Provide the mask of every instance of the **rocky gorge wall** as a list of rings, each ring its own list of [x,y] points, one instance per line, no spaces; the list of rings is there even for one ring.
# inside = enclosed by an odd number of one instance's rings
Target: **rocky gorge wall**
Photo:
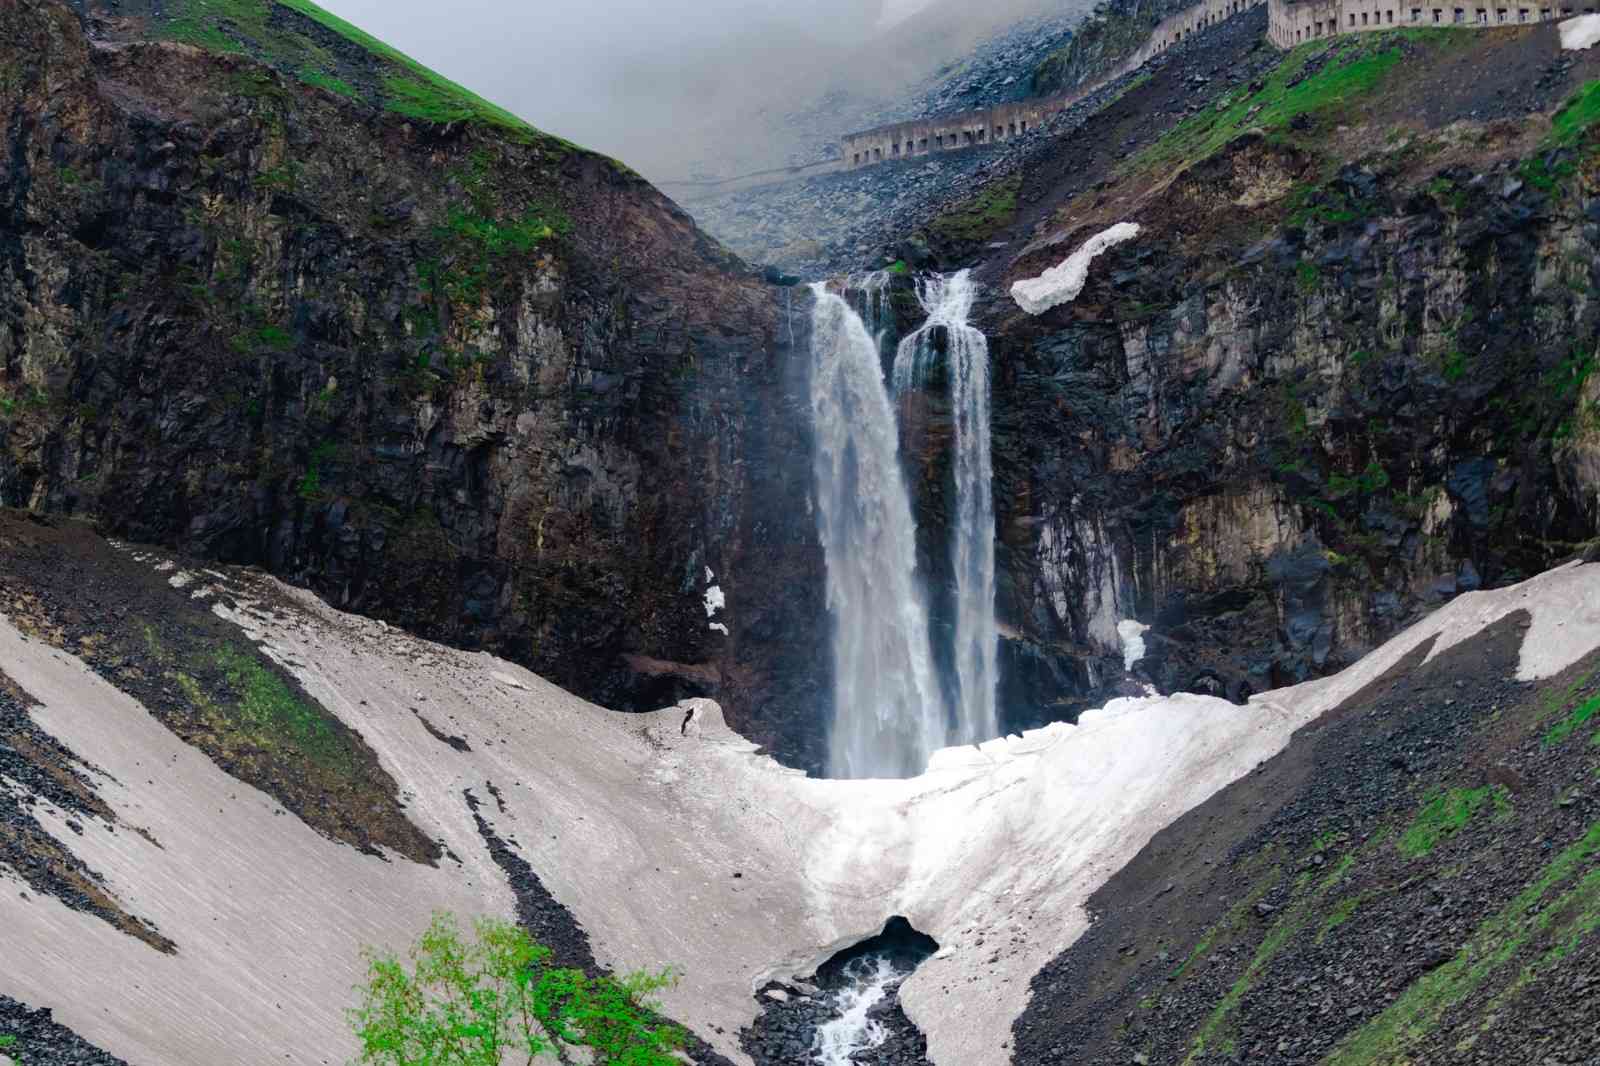
[[[1055,94],[1093,82],[1102,83],[1142,66],[1145,62],[1226,19],[1260,6],[1266,0],[1206,0],[1194,5],[1177,0],[1126,0],[1098,8],[1093,17],[1085,21],[1071,41],[1041,62],[1032,74],[1032,87],[1037,94]]]
[[[1248,243],[1224,216],[1307,177],[1298,154],[1249,137],[1185,174],[1140,216],[1146,232],[1098,260],[1077,303],[1033,319],[1000,297],[988,306],[995,375],[997,502],[1001,526],[1001,615],[1030,659],[1087,682],[1120,675],[1114,621],[1133,617],[1156,624],[1141,671],[1162,687],[1236,697],[1316,675],[1359,656],[1407,620],[1460,592],[1537,573],[1595,538],[1600,407],[1596,403],[1600,212],[1591,173],[1574,193],[1529,186],[1509,163],[1481,173],[1457,167],[1418,193],[1383,170],[1345,166],[1289,226]]]
[[[809,438],[805,386],[806,310],[792,291],[772,288],[698,231],[680,210],[621,165],[530,130],[432,122],[378,110],[287,78],[251,60],[172,44],[91,42],[64,4],[0,0],[0,436],[0,502],[85,518],[121,538],[172,545],[201,557],[262,566],[353,609],[465,647],[494,649],[609,707],[655,708],[690,694],[717,694],[740,729],[802,761],[820,731],[821,561],[807,499]],[[708,618],[713,588],[727,603]]]

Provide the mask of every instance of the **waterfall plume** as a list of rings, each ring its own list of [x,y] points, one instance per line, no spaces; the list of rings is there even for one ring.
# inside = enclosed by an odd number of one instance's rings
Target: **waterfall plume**
[[[947,718],[931,655],[927,606],[916,576],[915,526],[908,491],[900,468],[897,424],[883,378],[877,342],[851,305],[819,284],[814,286],[812,405],[816,440],[814,462],[818,528],[827,568],[827,600],[833,623],[834,717],[830,734],[829,774],[846,778],[914,776],[924,769],[931,753],[947,743]]]
[[[900,342],[892,372],[897,395],[923,385],[943,334],[955,435],[955,503],[951,550],[956,588],[954,663],[960,692],[951,741],[966,744],[991,739],[997,732],[998,633],[995,615],[995,520],[993,504],[988,341],[969,321],[976,294],[970,271],[947,276],[929,276],[918,281],[918,297],[928,317],[921,328]]]

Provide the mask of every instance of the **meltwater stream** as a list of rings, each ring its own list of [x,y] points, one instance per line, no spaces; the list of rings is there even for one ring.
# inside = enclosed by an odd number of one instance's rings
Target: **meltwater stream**
[[[909,973],[884,956],[872,956],[856,959],[845,968],[843,974],[848,983],[830,996],[829,1006],[834,1015],[830,1021],[818,1027],[814,1042],[815,1061],[823,1066],[854,1066],[856,1054],[882,1046],[888,1037],[887,1028],[871,1013]]]

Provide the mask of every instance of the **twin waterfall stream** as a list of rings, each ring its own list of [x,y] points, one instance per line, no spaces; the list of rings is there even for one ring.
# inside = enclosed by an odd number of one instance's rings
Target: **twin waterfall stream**
[[[998,633],[995,616],[995,522],[992,491],[989,356],[986,336],[968,323],[977,293],[969,273],[919,278],[917,293],[926,321],[898,344],[886,387],[882,350],[892,322],[889,276],[885,271],[845,283],[846,294],[860,297],[859,310],[821,284],[814,285],[811,398],[816,440],[814,474],[818,528],[826,562],[827,602],[833,620],[834,714],[830,735],[829,776],[837,778],[902,778],[921,774],[935,750],[952,745],[978,743],[996,737]],[[953,579],[953,636],[946,652],[953,678],[941,679],[926,592],[917,568],[917,540],[912,495],[902,463],[896,407],[925,387],[942,356],[953,425],[951,566]],[[910,973],[884,954],[856,959],[845,972],[846,983],[828,998],[833,1018],[817,1030],[814,1052],[822,1066],[848,1066],[859,1053],[883,1045],[888,1031],[872,1013]]]
[[[877,273],[851,285],[862,296],[862,313],[821,284],[814,285],[812,403],[816,443],[814,474],[819,532],[827,568],[827,601],[833,621],[834,718],[830,734],[829,775],[836,778],[910,777],[922,772],[934,750],[988,740],[996,735],[997,633],[994,611],[995,570],[987,340],[968,323],[976,292],[966,271],[948,277],[928,276],[917,285],[926,323],[900,342],[893,364],[893,398],[885,383],[881,352],[888,321],[888,274]],[[942,686],[935,660],[926,593],[917,571],[916,524],[901,457],[895,401],[922,387],[939,356],[945,356],[955,433],[952,561],[955,581],[954,687]],[[946,691],[955,692],[954,706],[946,706]]]

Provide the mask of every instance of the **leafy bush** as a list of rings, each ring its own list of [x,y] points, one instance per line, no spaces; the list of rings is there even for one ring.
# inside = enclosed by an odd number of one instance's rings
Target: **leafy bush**
[[[592,978],[577,970],[554,967],[552,953],[510,922],[486,918],[474,922],[475,941],[464,942],[454,916],[438,914],[410,952],[410,966],[392,956],[370,951],[361,1004],[349,1014],[363,1049],[359,1062],[379,1066],[501,1066],[502,1061],[530,1062],[547,1053],[567,1062],[573,1049],[588,1049],[596,1066],[677,1066],[672,1052],[684,1045],[684,1032],[657,1019],[649,996],[675,983],[672,973]]]

